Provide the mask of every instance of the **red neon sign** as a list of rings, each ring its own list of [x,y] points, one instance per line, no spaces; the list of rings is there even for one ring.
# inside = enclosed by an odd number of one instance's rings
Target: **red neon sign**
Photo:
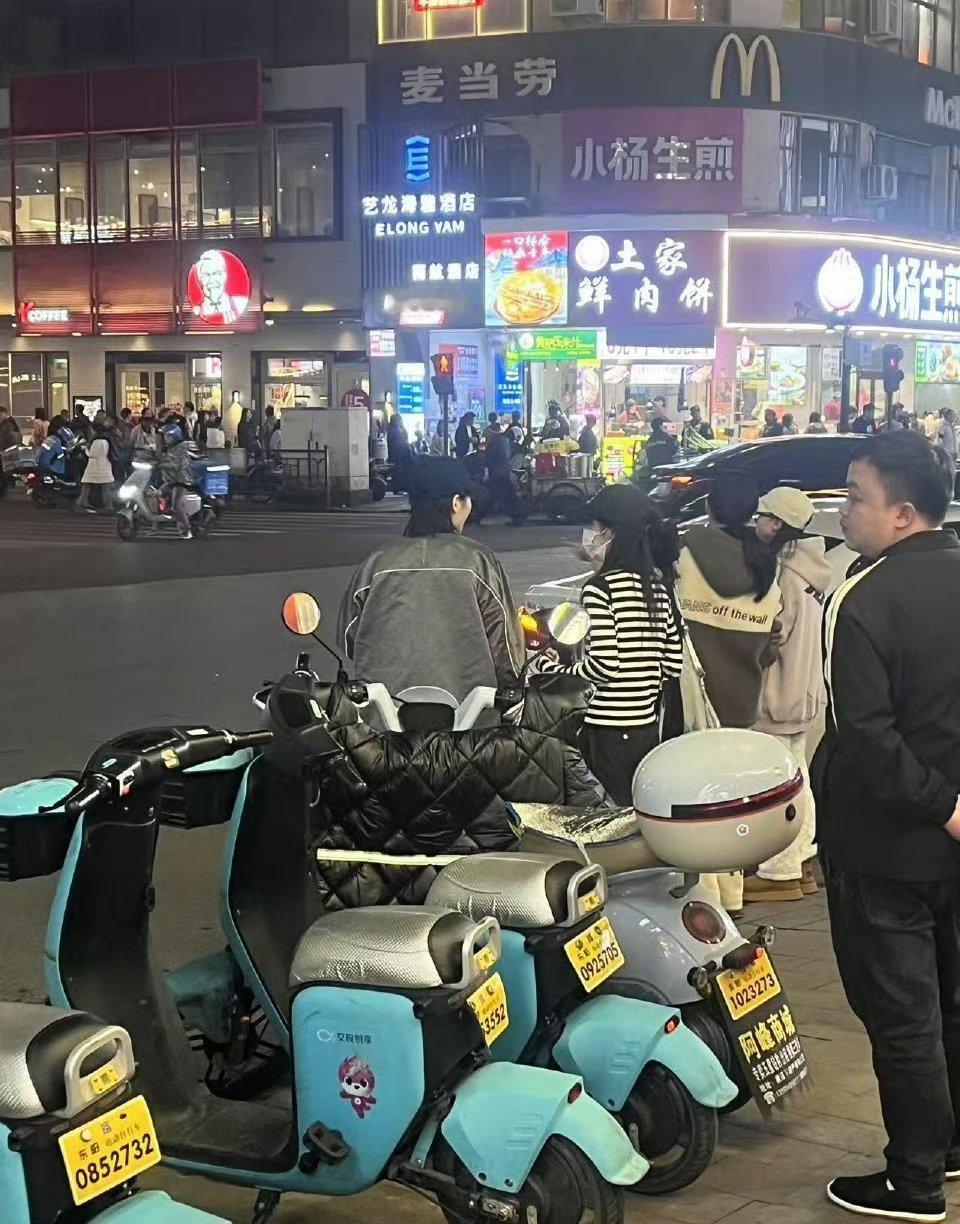
[[[413,0],[413,12],[425,12],[460,9],[476,9],[484,6],[486,0]]]

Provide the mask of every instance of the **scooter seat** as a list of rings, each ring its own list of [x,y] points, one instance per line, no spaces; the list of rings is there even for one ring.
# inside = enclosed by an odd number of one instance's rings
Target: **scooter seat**
[[[434,906],[370,906],[329,913],[317,920],[302,937],[294,955],[290,976],[291,987],[324,982],[395,989],[427,989],[465,986],[476,974],[473,955],[477,924],[460,913]]]
[[[80,1075],[88,1075],[110,1061],[117,1053],[116,1030],[85,1013],[58,1009],[46,1006],[0,1002],[0,1120],[23,1122],[65,1112],[67,1105],[67,1075],[69,1058],[82,1045],[92,1044],[91,1052],[76,1069]],[[97,1043],[96,1038],[102,1035],[104,1041]]]
[[[456,909],[474,918],[493,917],[506,929],[528,930],[567,925],[582,919],[582,908],[577,903],[580,894],[576,886],[576,877],[585,875],[582,862],[554,856],[515,853],[464,856],[443,868],[432,885],[427,896],[428,904]],[[595,872],[581,891],[587,891],[596,886]]]
[[[520,851],[530,853],[551,853],[555,855],[579,853],[581,860],[602,865],[610,876],[664,865],[652,851],[643,836],[641,826],[632,809],[587,809],[538,804],[512,804],[512,809],[522,827]]]

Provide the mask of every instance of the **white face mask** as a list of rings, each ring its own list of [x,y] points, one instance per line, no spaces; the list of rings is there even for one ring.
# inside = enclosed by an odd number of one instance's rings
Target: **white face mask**
[[[582,536],[582,544],[584,549],[596,563],[602,563],[604,559],[612,541],[608,538],[604,538],[605,532],[596,530],[588,527],[583,529]]]

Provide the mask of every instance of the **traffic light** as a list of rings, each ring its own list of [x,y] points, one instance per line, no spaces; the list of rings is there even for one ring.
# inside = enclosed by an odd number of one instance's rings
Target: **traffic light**
[[[904,371],[899,367],[904,357],[904,351],[899,345],[889,344],[883,347],[883,383],[885,391],[888,397],[893,397],[898,393],[905,376]]]
[[[454,367],[452,354],[441,353],[430,356],[434,371],[432,379],[432,385],[438,397],[450,396],[454,395]]]

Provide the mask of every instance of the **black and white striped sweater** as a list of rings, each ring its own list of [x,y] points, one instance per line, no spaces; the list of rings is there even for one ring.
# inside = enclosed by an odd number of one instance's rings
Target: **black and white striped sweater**
[[[541,670],[561,671],[586,678],[596,686],[584,721],[598,726],[643,726],[656,722],[663,683],[680,675],[683,661],[682,637],[669,593],[661,580],[653,581],[654,608],[649,608],[639,575],[618,569],[589,579],[582,591],[582,604],[590,617],[590,630],[584,658],[571,665],[545,664]]]

